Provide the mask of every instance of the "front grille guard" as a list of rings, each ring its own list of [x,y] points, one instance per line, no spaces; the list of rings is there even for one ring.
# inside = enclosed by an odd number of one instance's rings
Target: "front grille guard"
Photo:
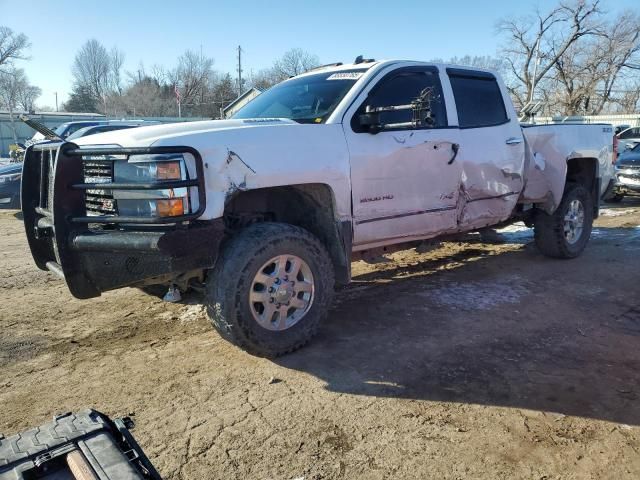
[[[54,147],[57,152],[54,164],[55,171],[53,176],[56,180],[60,177],[69,179],[61,189],[53,188],[53,195],[64,195],[64,190],[80,191],[84,193],[88,190],[156,190],[186,188],[198,188],[198,209],[194,212],[178,216],[164,217],[148,217],[111,215],[95,216],[87,216],[85,201],[81,202],[84,215],[72,215],[67,219],[73,223],[157,225],[162,224],[173,224],[194,220],[201,216],[206,207],[206,193],[204,185],[204,175],[202,158],[197,150],[186,146],[117,148],[79,148],[70,142],[60,144],[39,144],[32,147],[34,152],[50,152],[47,167],[44,160],[45,154],[41,155],[40,186],[44,187],[47,181],[47,174],[51,180],[48,170],[51,166],[51,152]],[[142,183],[84,183],[84,177],[77,178],[78,173],[83,175],[82,162],[107,163],[129,160],[130,155],[153,154],[173,154],[187,153],[195,158],[196,178],[192,179]],[[43,205],[42,197],[39,210],[46,215],[47,205]],[[97,158],[101,156],[122,156],[123,158]],[[50,194],[45,203],[53,200]],[[43,187],[40,193],[41,197],[45,191]],[[48,185],[50,192],[52,185]],[[77,172],[71,172],[75,168]]]
[[[119,148],[81,148],[70,142],[47,142],[30,146],[26,151],[23,169],[21,197],[26,234],[33,257],[38,267],[43,270],[49,270],[64,278],[75,296],[82,299],[96,296],[96,290],[87,274],[77,251],[71,247],[75,237],[89,232],[89,225],[102,224],[139,226],[141,230],[154,226],[170,228],[195,220],[201,216],[206,207],[206,196],[202,158],[197,150],[186,146]],[[92,189],[126,190],[153,190],[183,188],[188,187],[189,196],[192,188],[197,188],[198,206],[196,211],[178,216],[166,217],[138,217],[111,215],[89,216],[86,209],[85,192]],[[197,179],[143,183],[85,183],[83,162],[108,162],[127,161],[131,155],[148,154],[167,154],[188,153],[194,158]],[[118,158],[95,159],[99,156],[123,156]]]

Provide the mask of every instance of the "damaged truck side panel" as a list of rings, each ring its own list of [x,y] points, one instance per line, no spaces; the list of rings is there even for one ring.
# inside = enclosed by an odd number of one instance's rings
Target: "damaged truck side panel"
[[[328,66],[294,77],[266,91],[240,110],[233,119],[150,126],[84,137],[73,144],[62,142],[29,146],[24,163],[22,201],[27,235],[36,264],[65,278],[74,297],[89,298],[114,288],[159,284],[186,289],[190,284],[204,290],[209,316],[220,334],[256,354],[273,356],[289,352],[307,343],[328,311],[334,286],[350,281],[351,258],[408,246],[417,241],[523,220],[534,227],[536,245],[548,256],[573,259],[586,247],[599,201],[613,177],[613,133],[609,125],[559,125],[521,126],[502,80],[491,71],[409,61],[358,61],[354,64]]]
[[[613,178],[612,145],[602,143],[602,136],[612,134],[612,126],[604,124],[578,125],[573,124],[561,124],[557,125],[547,125],[525,126],[523,129],[527,143],[526,157],[526,185],[520,199],[520,203],[533,203],[551,214],[560,203],[567,178],[569,164],[595,169],[590,175],[595,179],[603,179],[600,193],[604,193],[608,184],[605,180]]]
[[[270,122],[261,122],[255,126],[240,121],[228,120],[216,122],[218,128],[204,136],[200,132],[180,135],[180,142],[193,146],[204,158],[205,180],[208,197],[206,209],[201,220],[220,218],[224,215],[226,203],[238,192],[264,188],[274,188],[287,185],[324,184],[330,188],[335,199],[335,213],[337,221],[349,219],[351,215],[350,180],[349,160],[344,138],[339,125],[300,125],[288,119],[277,119]],[[174,145],[175,136],[158,138],[154,146]]]

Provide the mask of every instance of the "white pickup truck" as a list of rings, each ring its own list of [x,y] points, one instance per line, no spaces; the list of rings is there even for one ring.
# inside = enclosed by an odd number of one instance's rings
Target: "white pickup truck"
[[[36,265],[64,277],[74,297],[89,298],[119,287],[160,285],[203,288],[211,322],[225,337],[258,355],[275,356],[294,350],[309,341],[330,308],[335,284],[349,282],[351,260],[411,246],[424,239],[474,230],[520,220],[534,228],[536,244],[545,255],[561,258],[577,257],[588,242],[593,221],[613,173],[613,131],[610,125],[521,126],[501,78],[490,71],[411,61],[375,61],[358,59],[354,64],[326,66],[288,80],[264,92],[230,119],[143,127],[80,138],[74,143],[56,140],[28,148],[23,170],[22,203],[27,236]]]

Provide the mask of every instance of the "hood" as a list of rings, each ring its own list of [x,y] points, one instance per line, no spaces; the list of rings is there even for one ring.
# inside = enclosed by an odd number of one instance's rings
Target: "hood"
[[[0,176],[11,174],[18,173],[22,171],[22,163],[13,163],[6,165],[0,166]]]
[[[120,130],[98,134],[76,139],[72,141],[78,145],[118,145],[123,147],[150,146],[161,140],[178,138],[194,134],[204,134],[217,131],[253,128],[264,128],[295,124],[297,123],[289,119],[271,118],[273,119],[253,119],[219,120],[185,122],[147,126]]]

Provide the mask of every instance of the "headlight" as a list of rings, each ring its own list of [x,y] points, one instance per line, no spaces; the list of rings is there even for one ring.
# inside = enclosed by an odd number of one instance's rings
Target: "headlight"
[[[6,183],[14,181],[20,180],[22,176],[21,172],[17,173],[16,173],[5,175],[0,176],[0,184],[2,183]]]
[[[113,190],[113,196],[116,201],[119,215],[130,216],[151,217],[155,216],[166,217],[183,215],[189,212],[188,188],[175,188],[173,189],[143,190]],[[187,180],[188,176],[183,155],[170,154],[166,155],[141,155],[131,156],[128,161],[114,161],[114,183],[151,183],[175,180]]]

